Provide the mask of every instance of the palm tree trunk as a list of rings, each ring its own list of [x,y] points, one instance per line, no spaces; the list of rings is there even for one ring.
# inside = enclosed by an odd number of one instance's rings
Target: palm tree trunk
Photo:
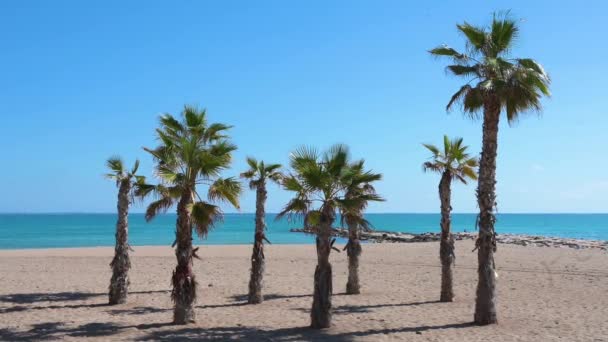
[[[191,209],[190,207],[193,202],[192,191],[186,191],[182,196],[178,204],[177,211],[176,239],[177,243],[176,251],[177,265],[172,277],[172,298],[174,302],[174,324],[185,324],[195,322],[194,303],[196,299],[196,283],[192,268],[193,264],[192,231],[191,218]]]
[[[441,229],[440,252],[440,258],[442,266],[441,292],[440,297],[440,302],[452,302],[454,297],[453,288],[453,269],[455,258],[454,247],[454,239],[451,232],[451,175],[448,171],[444,171],[439,186],[439,193],[441,204]]]
[[[494,225],[495,221],[494,209],[496,204],[495,186],[496,180],[497,137],[499,124],[500,104],[496,98],[491,98],[484,104],[484,114],[482,151],[480,163],[477,195],[480,212],[479,217],[479,236],[477,241],[478,255],[478,283],[476,295],[476,303],[474,319],[475,323],[482,325],[497,323],[496,300],[494,252],[496,248],[495,233]]]
[[[267,192],[264,184],[260,184],[257,189],[256,196],[255,238],[251,260],[251,270],[249,286],[248,303],[255,304],[263,302],[263,296],[262,292],[264,269],[265,269],[264,250],[265,226],[265,210],[264,206],[267,198]]]
[[[348,259],[348,279],[346,287],[346,294],[360,294],[360,286],[358,269],[359,267],[359,259],[362,250],[359,238],[359,231],[357,223],[351,220],[347,220],[347,223],[349,231],[349,239],[346,247]]]
[[[131,266],[129,255],[128,232],[128,213],[130,201],[129,197],[131,189],[131,184],[130,179],[126,179],[120,182],[117,207],[118,211],[118,218],[116,226],[116,231],[115,254],[111,264],[113,273],[109,287],[109,305],[126,303],[127,299],[129,281],[128,276],[128,271]]]
[[[322,210],[320,219],[319,232],[316,241],[316,245],[318,261],[315,271],[313,301],[311,313],[311,327],[317,329],[329,328],[331,324],[331,315],[332,275],[332,267],[329,261],[329,257],[331,249],[331,227],[335,218],[334,210],[329,206],[325,205]]]

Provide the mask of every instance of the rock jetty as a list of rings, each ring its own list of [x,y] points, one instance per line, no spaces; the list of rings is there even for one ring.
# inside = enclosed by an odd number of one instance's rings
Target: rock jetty
[[[565,247],[579,249],[594,248],[608,251],[608,241],[575,239],[511,234],[497,234],[496,239],[498,243],[507,244],[513,244],[525,246],[556,247]],[[426,242],[439,241],[440,237],[440,233],[426,233],[418,234],[394,232],[382,231],[375,230],[375,231],[361,233],[361,240],[376,243],[403,243]],[[477,233],[461,232],[453,234],[455,240],[475,240],[477,237]],[[348,230],[343,228],[332,228],[332,235],[336,237],[348,238]],[[289,231],[310,234],[315,234],[314,228],[294,228]]]

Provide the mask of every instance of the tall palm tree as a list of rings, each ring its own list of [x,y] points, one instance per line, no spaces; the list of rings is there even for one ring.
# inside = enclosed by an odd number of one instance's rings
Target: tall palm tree
[[[129,207],[132,201],[134,190],[137,189],[137,184],[145,184],[145,177],[136,175],[139,165],[139,160],[136,160],[131,170],[126,169],[121,158],[117,156],[113,156],[106,161],[106,165],[111,172],[105,175],[106,178],[114,180],[119,190],[117,204],[118,217],[116,225],[115,242],[115,252],[114,257],[111,263],[112,271],[112,276],[109,287],[109,305],[125,303],[127,301],[129,280],[128,276],[128,272],[131,267],[129,253],[130,247],[128,241],[128,217]]]
[[[191,231],[195,230],[201,238],[205,237],[217,221],[222,219],[222,211],[216,202],[225,201],[238,209],[239,205],[238,198],[241,192],[241,186],[237,179],[220,177],[221,172],[230,166],[233,152],[237,147],[229,142],[226,132],[231,126],[218,123],[208,124],[206,111],[190,106],[185,106],[180,121],[169,114],[161,115],[160,120],[160,127],[156,130],[160,145],[153,149],[144,148],[156,161],[155,172],[161,184],[154,186],[149,186],[138,193],[142,197],[152,192],[158,198],[148,206],[145,217],[149,221],[159,213],[165,212],[177,202],[176,243],[177,265],[172,277],[172,298],[174,302],[174,324],[186,324],[195,320],[194,304],[196,297],[196,283],[192,268],[197,249],[193,249]],[[206,200],[200,197],[204,193],[198,190],[199,186],[206,186]]]
[[[368,203],[367,201],[358,201],[359,207],[352,207],[352,211],[343,211],[341,214],[341,221],[347,225],[349,232],[349,239],[344,249],[347,251],[348,263],[348,280],[346,286],[346,294],[360,294],[359,267],[359,260],[362,250],[360,240],[360,232],[372,230],[369,222],[363,218],[363,213]],[[351,165],[352,172],[347,180],[344,195],[346,199],[357,198],[363,195],[370,195],[377,196],[374,186],[371,183],[382,179],[382,175],[371,172],[364,169],[364,161],[360,160]],[[382,201],[381,197],[377,197],[373,200]]]
[[[247,161],[250,168],[241,174],[241,177],[249,180],[249,186],[251,190],[256,190],[256,204],[255,231],[253,251],[251,259],[251,271],[248,296],[248,302],[252,304],[262,303],[263,299],[262,288],[265,265],[264,257],[264,240],[268,241],[265,236],[265,230],[266,226],[265,219],[265,204],[267,197],[266,185],[268,180],[279,184],[282,177],[280,170],[281,164],[271,164],[267,165],[262,161],[258,161],[254,158],[248,156]]]
[[[311,316],[311,327],[317,329],[328,328],[331,324],[332,267],[329,261],[329,256],[334,244],[335,240],[331,238],[331,229],[336,217],[337,212],[353,212],[358,208],[362,208],[362,202],[380,200],[376,194],[359,194],[350,198],[345,197],[346,188],[353,171],[347,146],[342,145],[335,145],[321,155],[314,148],[302,147],[293,152],[290,157],[290,166],[294,171],[284,179],[283,185],[286,189],[295,193],[294,198],[288,202],[282,211],[277,216],[278,220],[286,215],[303,217],[306,226],[314,227],[316,234],[317,265],[314,276],[314,289]]]
[[[454,239],[451,232],[451,184],[453,179],[461,182],[467,185],[467,179],[476,180],[477,176],[475,169],[478,165],[478,160],[467,153],[468,146],[464,146],[462,137],[451,140],[444,134],[443,152],[435,145],[423,144],[432,154],[432,161],[428,161],[423,164],[423,169],[425,172],[429,171],[441,174],[441,179],[438,187],[441,206],[441,223],[440,258],[442,265],[442,272],[440,301],[445,302],[452,302],[454,297],[453,288],[453,269],[455,258],[454,247]]]
[[[496,300],[496,278],[494,256],[496,250],[495,227],[496,218],[494,212],[496,204],[495,186],[496,182],[496,163],[500,112],[504,111],[509,124],[518,119],[519,115],[530,110],[542,110],[541,97],[550,95],[549,88],[550,80],[542,65],[532,59],[524,58],[510,58],[509,54],[519,33],[518,24],[507,16],[494,15],[491,27],[477,27],[466,23],[456,26],[466,39],[467,53],[462,53],[445,45],[430,50],[431,55],[449,57],[454,64],[448,66],[447,70],[453,74],[467,79],[467,83],[454,94],[446,106],[448,110],[458,103],[462,105],[463,111],[476,119],[483,112],[483,132],[477,196],[479,209],[479,236],[476,243],[478,251],[478,280],[474,321],[481,325],[497,323]]]

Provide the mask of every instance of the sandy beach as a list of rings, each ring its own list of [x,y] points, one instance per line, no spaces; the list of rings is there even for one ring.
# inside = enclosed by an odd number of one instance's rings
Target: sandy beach
[[[453,303],[438,303],[440,273],[437,243],[395,244],[365,244],[361,263],[362,294],[357,296],[343,295],[347,270],[345,253],[332,253],[331,259],[334,267],[333,328],[315,332],[308,328],[315,257],[314,245],[272,245],[267,247],[266,302],[255,306],[244,304],[248,278],[250,246],[204,246],[199,253],[204,260],[195,260],[195,270],[199,284],[196,325],[172,326],[172,304],[169,296],[171,271],[175,263],[172,249],[168,247],[135,247],[132,256],[131,285],[128,305],[107,306],[107,292],[113,248],[90,248],[0,251],[0,341],[36,340],[81,340],[85,337],[95,340],[211,340],[234,339],[291,341],[307,340],[366,341],[392,340],[433,341],[608,341],[608,255],[605,251],[506,245],[500,245],[496,259],[499,276],[498,299],[499,325],[481,327],[471,326],[476,279],[476,253],[471,253],[473,241],[458,241],[455,279],[457,300]]]

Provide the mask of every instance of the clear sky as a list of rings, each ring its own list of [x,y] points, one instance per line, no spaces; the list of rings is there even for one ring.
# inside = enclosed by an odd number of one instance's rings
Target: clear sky
[[[462,49],[463,40],[454,27],[458,23],[488,24],[492,11],[510,9],[521,22],[521,34],[513,55],[536,58],[552,76],[552,98],[546,100],[542,117],[528,116],[512,127],[502,124],[499,134],[498,189],[498,212],[608,212],[608,159],[606,155],[608,54],[606,17],[608,2],[604,1],[301,1],[0,1],[0,145],[2,150],[0,212],[114,212],[116,188],[102,177],[106,157],[120,153],[128,163],[140,157],[144,174],[151,175],[152,161],[140,147],[155,145],[154,134],[158,116],[164,112],[178,113],[185,103],[207,107],[210,120],[236,125],[231,133],[239,147],[230,176],[244,171],[246,154],[272,162],[287,163],[289,151],[304,143],[323,148],[339,141],[350,145],[354,157],[362,157],[386,179],[376,188],[389,201],[371,206],[371,212],[438,212],[437,176],[421,172],[421,165],[428,156],[420,143],[440,143],[443,134],[463,137],[473,153],[480,152],[481,123],[466,119],[457,111],[447,114],[444,106],[462,81],[445,74],[445,62],[431,58],[426,51],[444,42]],[[476,212],[475,186],[455,186],[453,207],[456,212]],[[269,193],[267,211],[276,212],[291,195],[273,186]],[[254,193],[248,190],[242,198],[242,212],[254,211]]]

